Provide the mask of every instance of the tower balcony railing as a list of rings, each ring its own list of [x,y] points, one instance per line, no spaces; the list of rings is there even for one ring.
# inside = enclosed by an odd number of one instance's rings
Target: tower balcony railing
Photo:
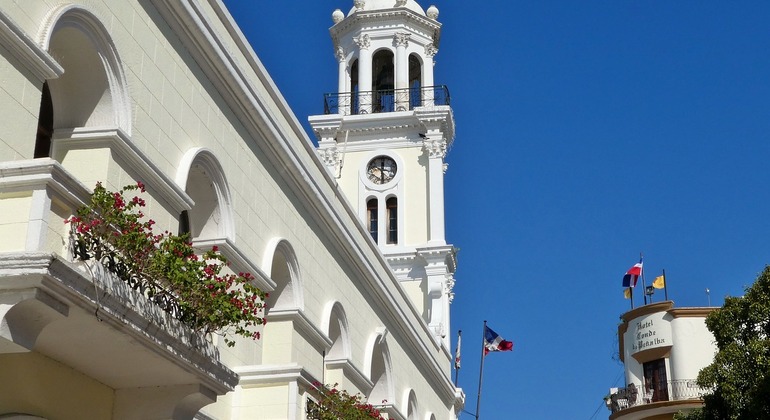
[[[605,399],[606,406],[613,413],[633,407],[661,402],[670,401],[701,400],[705,394],[710,393],[709,389],[700,387],[694,379],[689,379],[685,380],[678,380],[654,382],[648,382],[644,384],[638,384],[632,383],[624,388],[612,388],[610,394]]]
[[[450,105],[450,95],[448,89],[445,85],[399,89],[389,89],[359,92],[331,93],[324,94],[324,114],[331,114],[352,115],[404,111],[411,110],[418,107],[442,105]]]

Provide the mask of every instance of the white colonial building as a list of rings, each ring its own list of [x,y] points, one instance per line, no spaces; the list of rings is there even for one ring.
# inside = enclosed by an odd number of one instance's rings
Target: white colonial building
[[[366,396],[391,419],[455,419],[465,400],[450,380],[449,313],[455,269],[454,248],[444,240],[443,178],[446,150],[453,140],[454,123],[446,89],[433,83],[433,63],[441,28],[435,6],[425,10],[413,0],[356,0],[348,15],[335,10],[331,31],[339,68],[339,91],[327,96],[327,113],[310,118],[320,142],[316,150],[220,0],[33,0],[0,2],[0,232],[0,418],[86,419],[302,419],[315,383],[323,381]],[[256,286],[270,292],[268,318],[259,341],[241,339],[230,349],[217,337],[201,337],[110,273],[89,271],[72,253],[67,218],[85,203],[96,181],[114,190],[138,180],[148,185],[148,213],[162,229],[190,231],[195,246],[204,249],[215,245],[232,262],[232,270],[252,272]]]
[[[717,349],[713,335],[705,325],[705,317],[717,307],[674,308],[672,300],[642,306],[625,313],[618,328],[620,358],[625,368],[626,387],[611,389],[607,404],[612,413],[610,420],[672,419],[677,412],[699,407],[703,404],[702,397],[705,391],[695,383],[700,370],[712,362]]]

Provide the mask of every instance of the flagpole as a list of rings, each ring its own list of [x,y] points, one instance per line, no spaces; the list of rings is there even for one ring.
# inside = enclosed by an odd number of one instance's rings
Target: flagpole
[[[631,308],[633,311],[634,307],[633,292],[633,287],[629,287],[630,296],[631,304]]]
[[[668,283],[666,278],[665,269],[663,269],[663,273],[664,289],[665,300],[668,301],[667,286]]]
[[[641,271],[641,275],[643,287],[642,289],[643,291],[643,297],[644,305],[647,305],[647,301],[646,288],[644,272],[643,266],[642,265]],[[644,260],[643,259],[643,255],[640,251],[640,261]]]
[[[455,357],[455,377],[454,384],[457,388],[460,366],[459,356],[460,358],[461,338],[462,330],[458,330],[458,336],[457,347]]]
[[[485,337],[487,321],[484,319],[484,324],[482,336],[482,345],[481,358],[479,378],[479,382],[478,389],[476,410],[475,419],[478,420],[479,418],[480,403],[482,387],[483,373],[483,369],[485,356],[484,352],[485,348]]]

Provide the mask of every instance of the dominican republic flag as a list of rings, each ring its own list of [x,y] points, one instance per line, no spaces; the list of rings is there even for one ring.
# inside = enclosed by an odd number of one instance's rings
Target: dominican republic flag
[[[638,279],[642,274],[643,268],[643,262],[641,257],[640,261],[629,269],[623,278],[622,286],[626,288],[635,287],[637,283]]]
[[[496,333],[490,328],[485,326],[484,337],[484,355],[486,355],[492,351],[511,351],[513,348],[513,343],[505,340]]]
[[[461,367],[461,331],[459,331],[458,334],[458,338],[456,351],[455,358],[455,364],[454,362],[455,369],[459,370]]]

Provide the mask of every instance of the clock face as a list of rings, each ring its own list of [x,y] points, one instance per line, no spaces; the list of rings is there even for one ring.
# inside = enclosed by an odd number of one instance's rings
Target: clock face
[[[395,177],[397,169],[396,162],[391,158],[383,156],[378,156],[369,162],[366,173],[369,180],[374,183],[381,185],[390,182]]]

